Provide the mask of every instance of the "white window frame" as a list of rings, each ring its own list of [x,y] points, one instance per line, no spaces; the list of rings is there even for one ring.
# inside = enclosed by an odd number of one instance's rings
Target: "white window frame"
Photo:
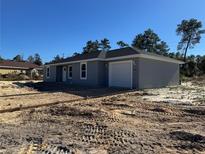
[[[81,62],[80,65],[80,79],[82,80],[86,80],[87,78],[87,62]],[[82,77],[82,66],[84,63],[86,68],[85,73],[86,77]]]
[[[46,69],[46,78],[50,78],[50,74],[51,70],[50,72],[50,66],[47,66]],[[49,77],[48,74],[48,68],[49,70]]]
[[[72,79],[73,74],[73,70],[72,65],[69,65],[68,68],[68,79]],[[70,76],[70,68],[72,68],[72,76]]]

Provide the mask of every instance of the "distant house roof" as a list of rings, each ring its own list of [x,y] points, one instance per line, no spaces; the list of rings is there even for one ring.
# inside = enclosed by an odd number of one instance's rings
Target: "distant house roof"
[[[23,70],[36,68],[40,68],[41,67],[37,65],[32,63],[26,62],[21,62],[11,61],[5,60],[7,61],[0,61],[0,68],[2,68],[7,69],[5,68],[10,69],[19,69]]]
[[[122,48],[108,51],[107,52],[103,51],[98,51],[90,53],[82,54],[71,57],[69,57],[58,62],[48,63],[47,64],[47,65],[52,64],[62,64],[67,63],[76,62],[84,60],[107,60],[126,57],[130,57],[129,58],[133,56],[143,57],[156,59],[160,60],[171,61],[176,63],[183,64],[183,62],[172,58],[167,57],[153,53],[148,52],[140,50],[136,48],[128,47],[124,47],[126,48]]]

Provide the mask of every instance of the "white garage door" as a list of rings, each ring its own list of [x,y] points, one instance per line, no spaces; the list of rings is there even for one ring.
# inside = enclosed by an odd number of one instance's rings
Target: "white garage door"
[[[117,87],[128,88],[132,88],[132,61],[122,61],[118,62],[110,62],[109,65],[109,87]]]

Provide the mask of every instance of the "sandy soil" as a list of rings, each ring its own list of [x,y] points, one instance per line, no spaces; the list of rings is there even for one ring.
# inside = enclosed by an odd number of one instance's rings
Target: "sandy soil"
[[[150,95],[146,96],[142,96],[144,100],[162,102],[181,105],[180,104],[184,105],[188,105],[188,106],[192,105],[203,106],[205,105],[205,85],[204,80],[200,79],[199,80],[196,84],[196,82],[192,82],[190,81],[182,83],[180,86],[176,86],[158,89],[149,89],[144,91]],[[153,96],[150,96],[151,95]]]
[[[158,89],[152,89],[141,91],[123,91],[112,89],[99,89],[73,88],[61,85],[53,85],[41,83],[13,82],[0,82],[0,153],[17,153],[21,154],[40,153],[89,153],[93,154],[120,153],[205,153],[205,80],[184,83],[180,86]]]

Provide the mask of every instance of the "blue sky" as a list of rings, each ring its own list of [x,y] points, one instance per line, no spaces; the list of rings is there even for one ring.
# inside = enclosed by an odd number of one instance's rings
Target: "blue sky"
[[[68,56],[72,55],[73,52],[80,52],[87,41],[92,40],[107,38],[110,40],[112,48],[117,48],[116,43],[117,41],[122,40],[130,44],[137,33],[138,34],[149,28],[153,29],[158,34],[162,40],[166,41],[172,51],[176,51],[176,47],[180,37],[176,36],[176,25],[178,24],[184,19],[196,18],[202,22],[205,29],[205,15],[204,11],[205,7],[205,0],[0,0],[0,55],[5,58],[13,58],[15,55],[20,54],[26,58],[36,52],[40,54],[44,62],[49,61],[57,54]],[[205,34],[202,38],[201,43],[189,52],[189,54],[205,54]]]

